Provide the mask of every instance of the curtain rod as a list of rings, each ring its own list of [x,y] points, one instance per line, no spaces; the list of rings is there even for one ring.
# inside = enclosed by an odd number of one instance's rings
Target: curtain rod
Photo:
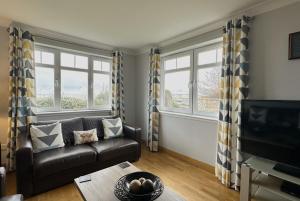
[[[96,50],[101,51],[103,51],[109,53],[109,52],[111,53],[116,50],[110,49],[102,49],[95,47],[87,45],[74,42],[68,41],[69,40],[58,39],[44,35],[38,34],[30,34],[34,37],[46,39],[58,42],[67,44],[72,45],[82,46],[87,48]],[[10,29],[9,27],[5,30],[9,33]]]
[[[99,48],[87,45],[78,43],[65,40],[61,39],[58,39],[43,35],[36,34],[32,34],[33,37],[37,37],[46,39],[58,42],[69,44],[71,45],[84,46],[84,47],[96,50],[104,51],[109,52],[113,52],[114,50],[101,49]]]

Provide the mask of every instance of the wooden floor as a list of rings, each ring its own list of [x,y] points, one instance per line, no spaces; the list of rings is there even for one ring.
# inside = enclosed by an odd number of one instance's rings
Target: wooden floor
[[[207,171],[192,163],[184,162],[182,159],[164,151],[157,153],[152,153],[143,148],[142,152],[142,156],[140,160],[133,164],[142,170],[151,172],[157,175],[162,179],[164,183],[170,187],[189,201],[235,201],[239,200],[239,194],[236,192],[227,188],[220,184],[212,173]],[[82,201],[82,198],[73,183],[36,196],[26,200],[31,201]],[[15,193],[15,174],[9,174],[7,184],[7,193],[11,194]]]

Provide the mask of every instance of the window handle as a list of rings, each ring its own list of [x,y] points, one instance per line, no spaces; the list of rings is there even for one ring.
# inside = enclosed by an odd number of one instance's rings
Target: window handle
[[[55,86],[56,88],[59,87],[59,81],[57,80],[55,80]]]
[[[193,87],[196,88],[197,86],[197,81],[195,79],[193,82]]]
[[[188,87],[189,89],[193,87],[193,81],[190,81],[188,85]]]

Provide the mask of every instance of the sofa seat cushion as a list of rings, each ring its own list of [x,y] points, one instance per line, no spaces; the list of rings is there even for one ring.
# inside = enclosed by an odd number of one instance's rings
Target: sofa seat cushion
[[[97,158],[98,160],[103,161],[108,161],[116,159],[120,160],[120,157],[124,157],[129,156],[137,152],[138,152],[138,148],[139,146],[138,142],[135,141],[131,139],[123,138],[113,138],[105,140],[96,142],[90,144],[96,151],[98,153]],[[128,159],[124,158],[124,162]]]
[[[94,149],[88,145],[77,145],[75,146],[69,146],[61,148],[54,149],[34,154],[34,174],[39,178],[57,173],[57,172],[86,164],[91,163],[96,161],[96,153]]]

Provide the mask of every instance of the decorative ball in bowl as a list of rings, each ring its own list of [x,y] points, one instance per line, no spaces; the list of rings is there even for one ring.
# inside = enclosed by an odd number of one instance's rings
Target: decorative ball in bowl
[[[119,182],[123,187],[123,191],[124,189],[123,195],[126,195],[129,199],[130,200],[146,200],[148,201],[157,199],[162,193],[164,189],[164,186],[160,178],[148,172],[136,172],[123,176],[117,183],[116,188],[117,188]],[[116,194],[116,190],[115,191],[116,196],[121,200],[127,200],[125,199],[120,199],[120,197]]]

